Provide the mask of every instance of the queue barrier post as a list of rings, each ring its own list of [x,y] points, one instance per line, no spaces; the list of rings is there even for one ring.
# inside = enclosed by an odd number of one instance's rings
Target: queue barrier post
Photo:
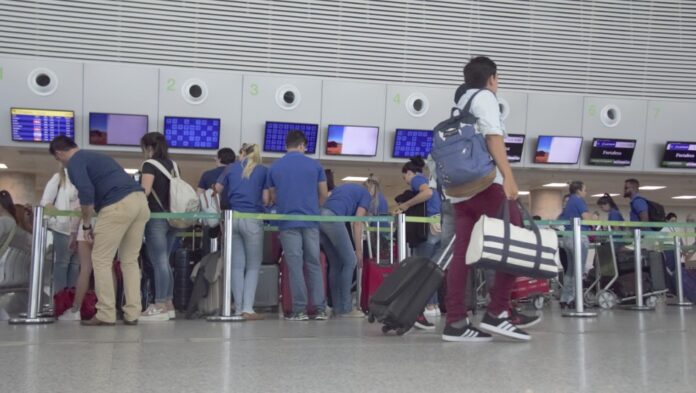
[[[232,315],[232,252],[233,210],[225,210],[223,223],[224,233],[222,260],[223,265],[222,270],[222,277],[223,282],[222,289],[223,293],[221,309],[219,315],[207,317],[207,321],[212,322],[237,322],[244,321],[244,318],[239,315]]]
[[[562,314],[565,317],[577,317],[584,318],[597,316],[596,312],[585,311],[584,307],[583,290],[582,280],[583,276],[582,244],[581,219],[577,217],[573,219],[572,225],[573,231],[574,260],[575,282],[575,303],[576,307],[574,311],[567,311]]]
[[[644,311],[655,309],[644,305],[643,292],[642,255],[642,230],[638,227],[634,229],[634,254],[635,264],[634,262],[635,274],[636,300],[635,305],[630,305],[625,308],[627,309],[637,311]]]
[[[670,306],[685,307],[691,307],[693,304],[690,302],[685,300],[684,297],[682,275],[682,268],[681,263],[682,259],[681,238],[675,238],[675,267],[676,277],[677,297],[677,301],[674,303],[669,303]]]
[[[406,258],[407,253],[406,230],[406,215],[403,213],[396,215],[397,225],[397,238],[398,258],[402,260]]]
[[[43,324],[52,323],[56,320],[51,316],[44,316],[40,315],[43,271],[45,254],[45,246],[47,234],[47,230],[44,221],[44,207],[35,205],[34,210],[32,238],[32,248],[30,274],[29,293],[29,297],[26,315],[8,320],[10,324]]]

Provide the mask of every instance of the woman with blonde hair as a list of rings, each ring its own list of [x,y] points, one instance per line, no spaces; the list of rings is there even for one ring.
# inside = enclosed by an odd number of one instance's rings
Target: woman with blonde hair
[[[253,308],[260,269],[263,257],[264,224],[262,220],[254,219],[239,219],[235,218],[233,223],[232,246],[232,289],[235,302],[235,314],[247,320],[258,320],[263,318],[254,312]],[[240,152],[240,157],[238,161],[228,166],[220,177],[215,187],[218,194],[225,190],[229,199],[229,205],[233,211],[248,213],[264,213],[264,208],[269,202],[269,194],[267,182],[268,169],[261,164],[261,157],[259,145],[254,144],[244,145]]]

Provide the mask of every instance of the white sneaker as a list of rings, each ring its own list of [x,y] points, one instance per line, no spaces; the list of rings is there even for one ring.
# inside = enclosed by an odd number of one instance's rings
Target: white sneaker
[[[339,316],[346,318],[364,318],[366,315],[361,310],[357,309],[353,309],[352,311],[344,314],[342,314]]]
[[[81,314],[79,310],[77,311],[72,311],[72,309],[68,309],[61,315],[58,318],[59,321],[81,321]]]
[[[168,316],[170,320],[176,319],[176,312],[173,308],[172,310],[168,310]]]
[[[437,317],[441,315],[441,313],[439,307],[436,307],[431,309],[427,308],[425,309],[423,314],[427,317]]]
[[[161,308],[157,307],[152,303],[141,315],[139,318],[139,321],[144,322],[161,322],[170,320],[169,313],[165,308]]]

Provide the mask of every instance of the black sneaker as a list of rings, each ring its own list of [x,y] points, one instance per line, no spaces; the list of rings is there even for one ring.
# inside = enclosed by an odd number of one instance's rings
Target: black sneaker
[[[435,325],[427,320],[423,314],[420,314],[416,320],[413,326],[421,330],[432,331],[436,330],[435,329]]]
[[[519,340],[528,341],[532,338],[530,335],[517,327],[510,321],[507,310],[496,317],[491,315],[489,312],[486,312],[480,324],[480,328],[488,332]]]
[[[462,328],[456,328],[451,325],[446,325],[442,335],[442,340],[449,342],[488,342],[492,340],[492,336],[474,327],[469,323]]]
[[[512,308],[510,314],[509,321],[513,324],[519,328],[528,328],[537,325],[542,320],[541,316],[531,316],[523,314],[514,308]]]
[[[306,313],[302,312],[298,312],[300,313],[295,313],[285,317],[284,319],[288,321],[306,321],[310,320]]]

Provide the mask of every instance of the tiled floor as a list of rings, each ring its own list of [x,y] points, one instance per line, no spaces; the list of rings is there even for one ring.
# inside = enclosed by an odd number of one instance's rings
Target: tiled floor
[[[531,329],[534,338],[529,344],[502,340],[481,344],[443,343],[437,333],[415,333],[402,337],[384,337],[378,327],[363,320],[348,319],[323,322],[287,322],[274,319],[256,322],[220,324],[201,321],[182,321],[126,327],[87,328],[64,322],[42,326],[10,326],[3,322],[0,326],[0,392],[128,393],[135,392],[526,392],[696,392],[696,309],[683,310],[662,306],[653,312],[614,311],[601,313],[598,318],[585,320],[562,318],[558,309],[547,309],[542,323]]]

